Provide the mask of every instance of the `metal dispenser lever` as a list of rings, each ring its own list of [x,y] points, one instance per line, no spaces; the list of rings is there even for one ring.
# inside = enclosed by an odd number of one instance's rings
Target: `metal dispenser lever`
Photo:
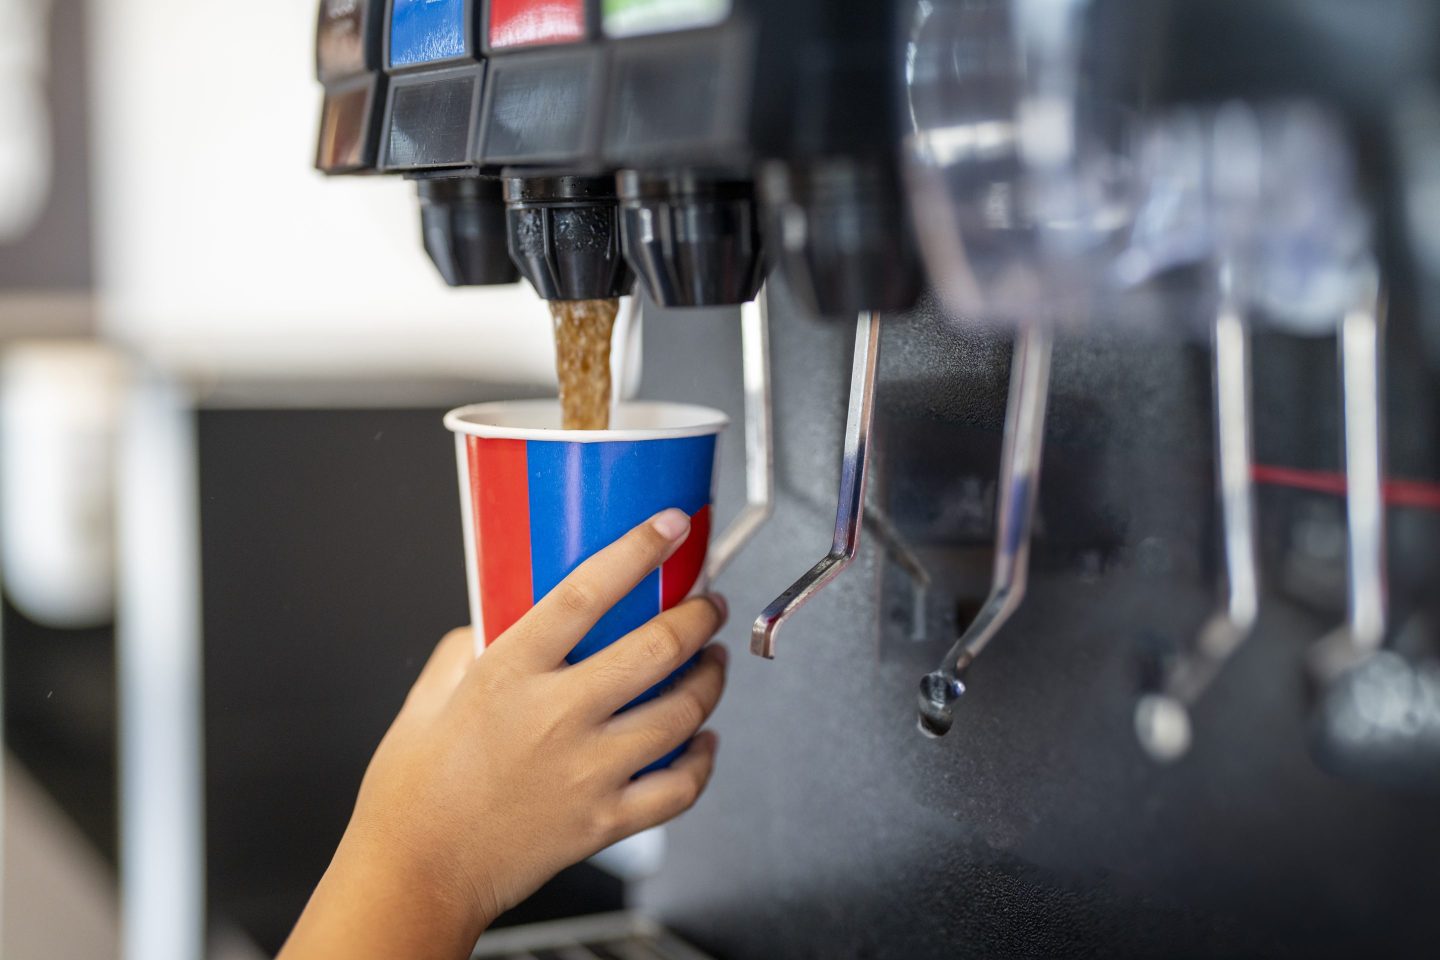
[[[1311,652],[1311,667],[1322,680],[1331,680],[1377,651],[1385,639],[1388,622],[1388,602],[1386,576],[1386,542],[1384,492],[1382,336],[1386,309],[1385,295],[1376,280],[1363,282],[1360,297],[1343,316],[1339,331],[1344,431],[1348,549],[1348,599],[1346,624],[1319,642]]]
[[[775,651],[775,637],[780,625],[851,564],[857,551],[863,518],[865,491],[874,408],[875,378],[879,353],[879,314],[873,311],[860,312],[857,325],[839,493],[833,542],[829,553],[763,610],[752,627],[751,653],[773,659]]]
[[[1142,697],[1135,711],[1136,730],[1143,747],[1157,760],[1176,760],[1187,751],[1191,738],[1189,711],[1218,674],[1225,662],[1251,634],[1258,615],[1259,599],[1256,522],[1252,473],[1253,455],[1249,320],[1236,294],[1232,267],[1226,263],[1220,270],[1220,299],[1213,326],[1213,381],[1218,483],[1226,576],[1224,604],[1203,625],[1193,648],[1187,651],[1169,673],[1161,691]]]
[[[979,614],[947,654],[939,669],[923,678],[919,693],[919,728],[925,735],[937,737],[946,734],[953,724],[952,705],[965,692],[964,673],[1020,605],[1026,589],[1029,547],[1038,487],[1049,386],[1053,331],[1049,322],[1029,322],[1019,327],[1014,347],[996,513],[996,540],[992,588]]]
[[[768,303],[766,287],[762,286],[755,299],[741,305],[741,328],[746,460],[746,505],[718,537],[710,549],[706,573],[708,581],[715,579],[774,513],[774,477],[769,349]]]

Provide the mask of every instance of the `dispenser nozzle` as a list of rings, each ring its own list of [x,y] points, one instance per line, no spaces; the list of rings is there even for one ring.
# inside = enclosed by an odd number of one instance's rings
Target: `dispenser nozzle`
[[[734,306],[756,299],[763,277],[760,231],[752,181],[685,171],[658,173],[623,170],[616,177],[621,207],[621,231],[624,254],[649,296],[662,307]]]
[[[446,283],[453,287],[515,283],[520,275],[508,254],[504,208],[499,180],[476,177],[446,177],[417,180],[424,247]]]
[[[581,176],[507,171],[503,177],[509,252],[516,265],[544,300],[593,300],[617,298],[629,294],[635,278],[621,253],[619,213],[613,176]]]

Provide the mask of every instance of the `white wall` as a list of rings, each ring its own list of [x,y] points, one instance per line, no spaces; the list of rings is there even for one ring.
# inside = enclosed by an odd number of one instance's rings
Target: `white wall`
[[[394,178],[326,179],[311,169],[320,98],[312,73],[315,0],[94,0],[90,2],[97,246],[102,331],[197,371],[244,376],[450,375],[508,382],[554,382],[548,314],[527,286],[450,291],[444,286],[422,251],[413,185]]]

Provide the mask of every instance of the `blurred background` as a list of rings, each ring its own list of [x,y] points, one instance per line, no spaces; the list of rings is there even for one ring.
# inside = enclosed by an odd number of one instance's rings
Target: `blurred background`
[[[600,0],[549,5],[608,17],[630,60],[617,149],[711,151],[733,129],[792,151],[758,175],[745,164],[739,209],[782,208],[764,231],[774,514],[719,583],[735,613],[721,638],[742,655],[751,618],[831,548],[846,428],[873,417],[868,487],[851,490],[854,565],[790,625],[775,660],[733,656],[719,771],[701,806],[663,832],[563,873],[505,924],[639,909],[718,958],[933,959],[963,956],[1429,956],[1440,933],[1440,831],[1435,830],[1440,764],[1440,410],[1434,389],[1440,291],[1440,17],[1422,0],[1304,0],[915,0]],[[302,0],[0,0],[0,582],[3,586],[3,889],[0,956],[175,959],[273,956],[328,862],[370,754],[434,642],[468,617],[453,447],[440,416],[464,402],[554,394],[548,309],[527,284],[446,288],[423,248],[414,187],[398,178],[317,173],[316,4]],[[622,391],[726,410],[716,502],[721,527],[745,505],[750,334],[736,305],[664,308],[637,288]],[[952,645],[989,606],[997,548],[1020,549],[1021,606],[965,683],[953,734],[929,740],[916,729],[917,682],[948,662],[919,707],[958,697]],[[1179,724],[1146,726],[1136,703],[1165,690],[1226,614],[1254,635]],[[1316,642],[1353,626],[1363,586],[1381,611],[1366,671],[1316,670]],[[1073,67],[1146,119],[1103,143],[1076,116],[1112,132],[1083,84],[1048,102]],[[1042,82],[1006,75],[1019,44],[1068,38],[1084,8],[1084,56],[1057,41]],[[1239,355],[1218,350],[1237,263],[1255,328]],[[1015,469],[1015,438],[1046,445],[1042,485]],[[1216,469],[1239,441],[1241,498],[1217,499]],[[325,3],[337,31],[398,2]],[[423,91],[447,62],[402,69],[391,90]],[[1232,589],[1244,555],[1259,586],[1245,617]],[[1025,205],[1036,182],[1058,189],[1050,222]],[[528,105],[525,52],[504,63]],[[890,14],[915,18],[909,46],[891,36]],[[1031,321],[1077,304],[1096,299],[1054,328]],[[1041,161],[1068,148],[1081,158],[1057,175]],[[336,98],[380,68],[329,79]],[[635,120],[661,113],[695,142]],[[645,33],[696,27],[669,48]],[[1025,361],[1043,326],[1043,374]],[[1128,70],[1154,82],[1132,103]],[[697,108],[696,89],[733,109]],[[761,236],[751,220],[724,240]]]
[[[553,355],[546,307],[525,287],[446,291],[420,247],[412,196],[371,181],[328,182],[313,169],[318,97],[314,81],[314,4],[280,0],[247,4],[4,0],[0,23],[0,390],[2,394],[5,764],[4,957],[118,957],[119,715],[116,608],[183,607],[198,622],[145,626],[151,655],[203,678],[204,697],[165,708],[152,720],[163,732],[188,723],[194,770],[148,769],[145,778],[182,778],[203,769],[203,790],[191,810],[163,806],[159,818],[195,816],[209,852],[204,874],[174,907],[207,898],[220,955],[268,954],[277,948],[333,849],[366,759],[435,640],[467,617],[452,449],[439,414],[465,401],[553,392]],[[144,553],[198,536],[198,556],[185,546],[178,580],[127,585],[159,596],[117,595],[121,431],[138,396],[156,443],[178,456],[173,477],[137,478],[141,487],[179,489],[159,512],[130,517]],[[595,870],[568,903],[619,906],[619,883]],[[209,637],[198,661],[183,652],[200,632]]]

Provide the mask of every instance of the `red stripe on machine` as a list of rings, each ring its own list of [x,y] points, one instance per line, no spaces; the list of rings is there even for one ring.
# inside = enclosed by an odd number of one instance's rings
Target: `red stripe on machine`
[[[469,464],[474,503],[484,637],[487,646],[534,605],[531,569],[530,524],[526,442],[521,440],[485,439],[472,437],[468,439]]]
[[[1257,463],[1251,471],[1255,483],[1286,487],[1343,497],[1347,491],[1347,479],[1343,473],[1292,468]],[[1384,503],[1396,507],[1440,511],[1440,485],[1434,482],[1387,478],[1383,487]]]

